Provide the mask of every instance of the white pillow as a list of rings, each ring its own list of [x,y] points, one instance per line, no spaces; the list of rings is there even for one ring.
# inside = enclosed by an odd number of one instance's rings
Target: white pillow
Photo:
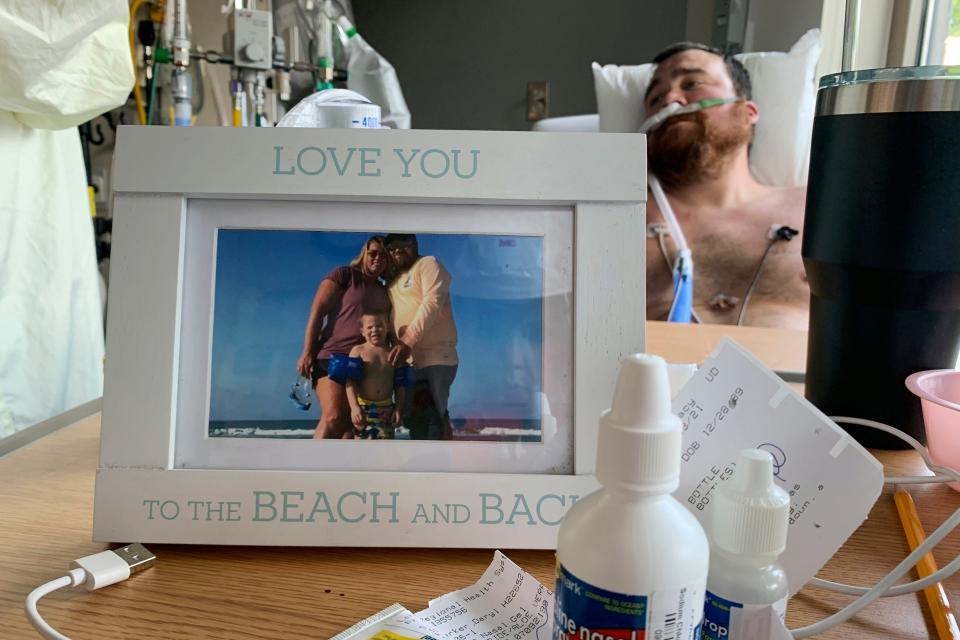
[[[760,182],[777,186],[806,185],[816,94],[816,67],[822,47],[819,29],[810,29],[787,53],[777,52],[747,53],[735,56],[751,75],[753,100],[758,106],[760,117],[756,127],[750,160],[751,171]],[[644,119],[643,97],[653,72],[653,64],[629,66],[611,65],[601,66],[594,61],[593,69],[601,132],[636,132]]]

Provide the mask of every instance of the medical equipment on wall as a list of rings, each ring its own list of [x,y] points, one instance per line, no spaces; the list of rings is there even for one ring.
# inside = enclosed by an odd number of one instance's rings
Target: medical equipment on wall
[[[205,51],[193,45],[188,9],[186,0],[135,0],[131,7],[131,47],[135,23],[143,54],[142,59],[149,94],[144,101],[139,81],[134,90],[140,124],[174,124],[187,127],[195,121],[194,115],[203,107],[204,75],[202,63],[230,64],[230,106],[222,105],[221,88],[214,86],[212,92],[218,107],[226,112],[229,108],[232,118],[221,117],[221,124],[262,126],[268,124],[268,111],[275,117],[282,108],[280,101],[290,99],[290,74],[293,69],[312,72],[319,68],[313,63],[288,61],[286,40],[273,34],[273,16],[270,1],[252,0],[230,0],[221,10],[227,17],[227,30],[223,37],[223,52]],[[155,106],[163,101],[157,91],[168,90],[172,100],[172,112],[166,114]],[[136,23],[141,5],[149,6],[147,17]],[[159,30],[161,46],[153,47],[154,30]],[[197,61],[195,74],[191,68],[191,61]],[[168,64],[173,66],[172,72],[165,69]]]
[[[821,79],[813,136],[802,255],[811,290],[806,396],[825,413],[863,416],[893,422],[913,437],[923,440],[920,406],[900,382],[914,371],[954,368],[960,346],[960,254],[957,250],[960,227],[955,205],[960,198],[956,150],[960,144],[960,78],[948,67],[914,67],[840,73]],[[887,436],[850,427],[851,434],[867,446],[900,448],[903,444]]]
[[[135,74],[142,62],[144,69],[144,87],[138,74],[135,80],[133,91],[139,122],[144,125],[152,122],[155,112],[158,81],[167,86],[170,94],[170,113],[166,116],[168,123],[183,127],[192,124],[194,111],[200,108],[203,104],[194,105],[194,81],[202,81],[200,77],[195,78],[190,66],[191,56],[191,45],[186,0],[157,0],[156,4],[143,0],[134,0],[130,7],[130,19],[128,30]],[[148,18],[137,23],[136,18],[145,5],[148,9]],[[142,56],[138,55],[134,37],[135,31],[142,48]],[[161,25],[161,46],[157,46],[157,24]],[[161,69],[161,64],[173,67]],[[143,95],[144,88],[147,92],[146,101]],[[162,72],[163,80],[158,77]],[[202,96],[202,84],[200,90]]]
[[[222,52],[204,50],[193,42],[187,0],[134,0],[131,6],[130,39],[136,65],[142,70],[134,91],[139,123],[188,125],[195,122],[195,116],[203,107],[204,84],[208,82],[203,63],[230,65],[229,102],[223,96],[225,87],[210,85],[221,124],[237,126],[267,126],[281,119],[287,109],[315,91],[345,86],[354,89],[382,108],[386,125],[409,129],[410,116],[393,66],[360,37],[348,18],[349,4],[336,0],[228,0],[220,10],[226,17],[226,30],[222,39]],[[167,110],[155,106],[166,102]]]
[[[347,46],[348,65],[347,70],[347,87],[365,96],[383,109],[382,123],[392,128],[409,129],[411,125],[410,113],[403,95],[396,72],[393,66],[366,42],[357,32],[346,16],[340,16],[337,20],[337,24],[348,39]]]
[[[223,51],[232,56],[231,87],[233,110],[233,123],[236,127],[238,114],[241,123],[251,123],[258,127],[266,124],[265,110],[267,73],[272,70],[275,58],[281,65],[285,49],[280,41],[274,42],[271,11],[256,9],[256,2],[242,2],[235,6],[228,5],[228,30],[224,35]],[[274,76],[278,85],[282,84],[277,76],[289,72],[281,67]]]

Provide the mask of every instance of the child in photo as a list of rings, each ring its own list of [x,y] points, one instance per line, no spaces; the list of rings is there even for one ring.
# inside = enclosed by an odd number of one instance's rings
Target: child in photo
[[[389,362],[388,329],[387,314],[378,312],[365,312],[361,317],[361,334],[365,342],[351,349],[349,356],[363,360],[363,367],[359,380],[347,380],[346,393],[351,411],[351,421],[356,432],[355,437],[367,439],[393,439],[395,427],[400,426],[401,416],[400,409],[403,405],[405,394],[404,387],[395,383],[395,369]]]

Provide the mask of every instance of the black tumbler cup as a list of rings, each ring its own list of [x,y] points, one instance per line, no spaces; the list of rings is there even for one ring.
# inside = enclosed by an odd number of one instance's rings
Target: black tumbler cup
[[[955,367],[960,345],[960,75],[942,66],[846,72],[821,79],[813,132],[802,254],[811,290],[811,301],[805,394],[807,398],[828,415],[866,418],[889,424],[925,442],[919,401],[904,386],[905,377],[917,371]],[[908,445],[890,435],[864,427],[841,425],[866,447],[903,448]]]

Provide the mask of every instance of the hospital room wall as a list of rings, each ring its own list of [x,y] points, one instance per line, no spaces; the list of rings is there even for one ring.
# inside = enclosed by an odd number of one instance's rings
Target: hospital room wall
[[[824,48],[816,72],[817,77],[840,71],[846,0],[804,0],[793,2],[778,0],[749,0],[745,51],[787,51],[809,29],[820,28]],[[853,68],[858,69],[900,66],[916,64],[918,36],[922,28],[923,0],[871,0],[861,3],[859,33]],[[708,43],[712,35],[713,20],[718,0],[687,0],[687,16],[686,39]]]
[[[532,124],[526,120],[526,82],[548,80],[550,95],[550,117],[597,112],[590,62],[630,64],[646,62],[665,45],[685,38],[686,3],[673,0],[606,0],[590,3],[579,0],[481,0],[384,2],[380,0],[353,0],[358,31],[395,66],[417,128],[525,130]]]
[[[782,0],[749,0],[744,51],[788,51],[797,40],[810,29],[821,27],[824,8],[824,0],[804,0],[789,2]],[[719,0],[687,0],[686,39],[697,42],[718,44],[711,41],[715,14]]]
[[[799,38],[810,29],[820,27],[823,13],[823,0],[804,0],[796,2],[785,2],[781,0],[750,0],[745,45],[746,51],[788,51]]]

